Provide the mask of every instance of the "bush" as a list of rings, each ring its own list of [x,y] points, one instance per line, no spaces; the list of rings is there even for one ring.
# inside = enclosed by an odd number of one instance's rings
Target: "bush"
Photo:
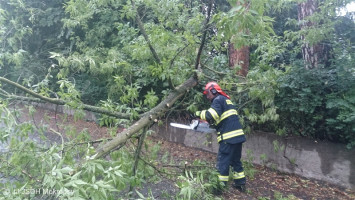
[[[279,79],[280,91],[275,100],[280,118],[281,127],[286,128],[289,133],[299,135],[320,139],[327,139],[336,142],[346,143],[348,148],[355,146],[355,137],[353,134],[355,130],[355,78],[353,72],[343,69],[321,69],[306,70],[302,67],[294,67],[289,74]]]

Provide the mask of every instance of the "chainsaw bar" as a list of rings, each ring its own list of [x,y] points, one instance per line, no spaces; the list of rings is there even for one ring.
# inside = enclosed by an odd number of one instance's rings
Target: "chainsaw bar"
[[[213,129],[209,128],[209,124],[206,122],[205,122],[198,120],[192,120],[192,123],[189,125],[182,124],[176,123],[170,123],[170,126],[177,127],[175,128],[180,128],[190,130],[194,130],[200,132],[208,133],[212,133],[215,132],[215,129]]]
[[[170,123],[170,126],[177,127],[177,128],[181,128],[191,130],[194,128],[191,128],[191,126],[183,124],[174,123]]]
[[[192,120],[191,124],[189,125],[174,123],[170,123],[171,126],[179,128],[187,129],[192,130],[196,128],[197,128],[197,127],[199,124],[200,123],[199,120]]]

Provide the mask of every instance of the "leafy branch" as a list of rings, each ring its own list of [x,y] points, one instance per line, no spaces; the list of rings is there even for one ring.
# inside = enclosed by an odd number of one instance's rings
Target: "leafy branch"
[[[35,92],[21,85],[3,77],[0,77],[0,82],[4,82],[17,88],[34,97],[36,98],[25,97],[16,95],[11,95],[8,93],[2,92],[2,94],[0,94],[1,95],[9,99],[36,102],[47,102],[58,105],[65,105],[69,103],[68,101],[60,100],[62,99],[52,98],[46,97]],[[85,110],[103,114],[123,119],[128,119],[132,116],[131,115],[127,113],[122,113],[114,111],[99,107],[89,105],[85,104],[82,104],[82,108]]]

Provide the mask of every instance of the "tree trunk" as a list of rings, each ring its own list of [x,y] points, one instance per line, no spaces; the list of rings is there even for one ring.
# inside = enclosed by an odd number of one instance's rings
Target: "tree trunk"
[[[233,43],[229,43],[229,67],[233,68],[237,65],[241,66],[241,69],[236,74],[244,77],[248,74],[249,64],[249,59],[250,51],[249,46],[243,46],[238,49],[236,49]],[[249,1],[245,1],[242,6],[243,6],[248,9],[250,5],[248,4],[250,3]],[[237,1],[237,6],[242,4],[240,1]],[[240,30],[243,31],[245,30]]]
[[[249,64],[249,59],[250,51],[249,46],[242,46],[241,48],[237,49],[234,48],[234,44],[230,42],[229,47],[229,66],[233,68],[234,67],[237,65],[241,66],[241,69],[236,74],[244,77],[248,74]]]
[[[302,52],[303,59],[305,63],[305,68],[308,69],[318,68],[320,63],[326,63],[327,59],[327,49],[322,45],[318,43],[319,44],[314,44],[312,45],[306,40],[305,35],[301,35],[301,40],[303,41],[302,50],[301,48]],[[309,28],[316,25],[315,23],[306,18],[312,15],[316,12],[317,12],[318,6],[318,1],[316,0],[307,0],[307,1],[299,4],[298,7],[298,18],[300,25],[301,30]]]

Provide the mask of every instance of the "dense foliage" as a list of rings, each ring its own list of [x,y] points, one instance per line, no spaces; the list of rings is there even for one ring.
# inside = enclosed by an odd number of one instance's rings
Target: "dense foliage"
[[[249,81],[248,96],[244,101],[251,100],[256,103],[251,103],[243,110],[246,117],[253,123],[249,124],[255,128],[273,132],[283,135],[293,134],[318,139],[325,139],[336,142],[345,143],[350,150],[354,145],[354,93],[354,72],[355,66],[353,61],[354,55],[354,35],[355,31],[354,16],[350,14],[346,17],[336,15],[336,9],[323,2],[320,6],[321,11],[309,19],[314,23],[320,23],[321,26],[310,29],[306,32],[298,29],[296,4],[288,4],[281,16],[274,16],[285,24],[275,22],[276,42],[270,42],[256,46],[252,56],[251,70],[247,77]],[[310,43],[319,43],[328,48],[329,59],[316,69],[306,70],[299,50],[303,42],[299,40],[301,34],[306,34],[306,40]],[[277,15],[274,10],[269,12],[271,16]],[[259,86],[254,84],[260,82]]]
[[[198,74],[200,84],[184,96],[178,104],[174,105],[165,117],[170,117],[183,112],[190,113],[209,106],[201,93],[203,84],[216,79],[237,105],[246,130],[260,129],[284,135],[292,134],[344,143],[349,148],[355,147],[355,75],[354,48],[355,36],[354,13],[339,17],[337,10],[351,1],[320,0],[317,13],[303,20],[315,25],[302,30],[297,15],[298,1],[257,0],[245,1],[213,1],[210,24],[205,25],[210,1],[200,0],[127,0],[9,0],[0,2],[0,76],[21,84],[43,96],[66,100],[68,106],[80,110],[83,104],[89,104],[132,115],[129,119],[119,119],[100,114],[102,126],[129,126],[133,120],[154,107],[175,87],[194,74]],[[28,123],[18,124],[9,110],[10,94],[22,94],[17,88],[1,82],[0,97],[1,123],[0,142],[9,146],[8,151],[1,155],[0,173],[9,178],[13,178],[13,182],[1,183],[10,189],[29,188],[56,189],[63,188],[64,192],[55,196],[61,199],[70,197],[100,199],[115,198],[126,185],[134,185],[153,174],[153,168],[142,168],[145,173],[132,175],[133,158],[125,151],[116,151],[110,155],[114,162],[103,160],[89,160],[94,152],[92,146],[77,146],[74,142],[89,141],[87,134],[68,131],[61,136],[70,135],[75,139],[65,144],[73,151],[64,151],[63,146],[55,145],[50,148],[31,139],[37,134],[43,135],[45,127],[34,127]],[[250,63],[248,76],[244,77],[237,76],[238,67],[229,67],[228,43],[232,43],[237,47],[250,46]],[[304,44],[320,44],[326,49],[328,60],[315,69],[306,70],[301,49]],[[184,197],[191,198],[190,184],[201,184],[202,174],[195,175],[187,174],[180,186]],[[196,61],[197,53],[203,42],[204,46],[200,60]],[[25,196],[10,196],[14,193],[3,193],[7,198],[20,199]],[[83,167],[76,163],[79,154],[83,162]],[[197,195],[203,194],[205,190],[197,190]],[[202,41],[206,32],[206,41]]]
[[[280,79],[280,92],[276,98],[276,104],[279,108],[279,112],[281,119],[282,127],[289,132],[304,136],[321,139],[326,139],[346,143],[350,149],[354,144],[354,107],[354,87],[355,80],[353,74],[348,71],[323,69],[310,70],[306,72],[301,68],[295,68],[288,74]]]
[[[323,25],[324,28],[314,33],[312,29],[309,34],[318,34],[318,36],[312,36],[315,39],[309,41],[319,42],[329,49],[330,59],[317,69],[309,70],[304,70],[302,63],[295,61],[291,63],[293,65],[284,76],[278,79],[279,85],[279,93],[275,102],[279,109],[281,126],[287,133],[291,133],[319,139],[326,139],[347,144],[348,149],[354,146],[354,113],[354,72],[355,66],[353,61],[354,55],[354,50],[353,45],[355,41],[353,35],[355,32],[354,17],[338,17],[334,14],[323,18],[324,21],[328,21],[328,25]],[[323,12],[334,13],[334,10],[325,7]],[[323,29],[324,35],[319,36],[319,34]]]

